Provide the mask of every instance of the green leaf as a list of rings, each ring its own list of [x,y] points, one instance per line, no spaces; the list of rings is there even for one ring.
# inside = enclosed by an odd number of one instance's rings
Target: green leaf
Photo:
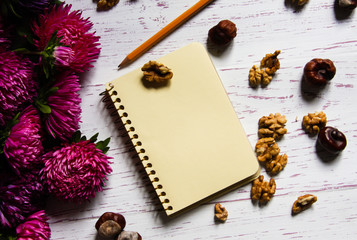
[[[49,89],[46,93],[46,98],[47,98],[52,95],[58,91],[59,87],[53,87]]]
[[[39,110],[40,111],[45,114],[49,114],[51,113],[51,109],[49,105],[45,104],[44,104],[40,101],[35,101],[35,104]]]
[[[90,138],[90,142],[94,143],[95,142],[97,141],[97,136],[98,138],[99,133],[97,133]]]
[[[75,132],[72,137],[72,141],[76,143],[78,143],[79,142],[81,138],[81,134],[80,130],[79,130]]]
[[[96,145],[97,148],[101,150],[102,150],[102,151],[104,154],[107,153],[107,152],[109,149],[108,145],[110,141],[110,137],[108,138],[103,141],[99,141]]]

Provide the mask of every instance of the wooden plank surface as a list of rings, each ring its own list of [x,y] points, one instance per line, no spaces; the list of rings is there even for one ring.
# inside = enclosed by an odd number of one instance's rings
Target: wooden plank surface
[[[357,76],[357,30],[356,11],[346,18],[342,18],[336,13],[333,0],[310,1],[305,7],[297,11],[287,5],[286,1],[260,0],[245,0],[241,1],[217,0],[157,45],[131,65],[117,72],[116,68],[126,55],[196,2],[192,0],[165,1],[161,0],[122,0],[112,10],[98,12],[94,1],[82,0],[69,0],[73,10],[82,10],[83,17],[89,17],[94,24],[94,30],[100,38],[101,54],[93,69],[81,75],[82,118],[81,131],[89,137],[99,131],[99,139],[112,137],[108,154],[113,157],[112,172],[103,191],[89,202],[79,205],[50,200],[46,210],[49,215],[53,239],[101,239],[97,235],[94,225],[99,216],[106,211],[121,212],[127,220],[126,230],[138,231],[145,239],[292,239],[298,238],[315,239],[354,239],[357,232],[357,166],[356,162],[357,132],[356,84]],[[288,165],[276,178],[277,188],[275,196],[267,206],[259,207],[250,201],[250,185],[245,186],[197,208],[175,219],[168,220],[163,212],[158,211],[157,202],[135,164],[137,163],[122,138],[99,95],[104,89],[105,83],[143,65],[146,61],[156,59],[194,41],[204,43],[211,56],[239,118],[253,147],[257,141],[257,122],[260,117],[279,112],[285,115],[288,121],[286,125],[288,132],[278,143],[282,153],[288,154]],[[304,115],[317,111],[324,111],[328,119],[328,124],[337,127],[344,132],[348,140],[347,148],[334,159],[316,151],[316,137],[308,137],[301,128],[301,122]],[[336,76],[325,88],[314,96],[304,94],[301,90],[302,67],[310,60],[315,57],[332,59],[337,69]],[[279,57],[281,66],[272,82],[265,88],[252,89],[248,84],[248,70],[267,54],[281,49]],[[223,19],[229,19],[237,25],[238,33],[232,44],[224,48],[218,48],[207,43],[207,34],[209,29]],[[306,193],[314,194],[319,198],[312,208],[296,216],[291,216],[291,207],[297,197]],[[229,211],[229,219],[221,225],[214,222],[214,205],[218,201]],[[261,174],[268,177],[264,169]]]

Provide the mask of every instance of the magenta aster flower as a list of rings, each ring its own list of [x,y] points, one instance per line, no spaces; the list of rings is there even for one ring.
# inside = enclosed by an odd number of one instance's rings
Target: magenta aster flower
[[[61,44],[71,48],[73,52],[73,60],[71,64],[71,70],[78,72],[82,72],[92,67],[91,63],[95,62],[98,57],[100,52],[99,43],[99,37],[95,36],[93,32],[89,32],[93,25],[88,19],[82,18],[80,11],[71,11],[71,5],[66,5],[62,4],[62,5],[55,7],[41,15],[40,15],[38,23],[36,21],[33,25],[33,29],[36,39],[34,39],[34,43],[41,52],[45,49],[53,34],[56,32]]]
[[[9,51],[5,51],[0,53],[0,126],[4,126],[6,122],[10,120],[15,116],[16,112],[21,110],[27,105],[32,102],[37,93],[38,84],[35,80],[35,75],[33,70],[34,64],[28,59],[17,54]]]
[[[39,204],[43,189],[42,186],[37,179],[35,175],[26,174],[26,176],[16,181],[9,185],[5,186],[0,186],[0,228],[11,228],[15,227],[20,223],[24,221],[27,216],[34,212],[38,210],[39,206],[37,205]]]
[[[69,72],[63,72],[57,76],[56,82],[53,86],[53,88],[58,88],[58,90],[48,97],[47,102],[48,106],[51,108],[51,112],[47,116],[45,120],[45,124],[48,131],[53,137],[62,140],[67,140],[72,137],[73,133],[79,129],[79,125],[81,112],[81,106],[80,108],[81,99],[78,92],[80,90],[80,86],[78,77],[76,74]]]
[[[46,215],[44,210],[41,210],[31,215],[27,218],[26,218],[25,222],[16,227],[17,240],[49,240],[51,236],[51,230],[49,226],[48,219]]]
[[[74,59],[74,52],[71,48],[62,46],[56,46],[54,50],[53,55],[55,59],[54,65],[61,67],[70,67]]]
[[[45,163],[45,167],[41,171],[41,179],[47,186],[49,193],[52,194],[60,199],[69,200],[76,202],[81,202],[95,196],[95,192],[102,191],[102,187],[107,179],[106,175],[112,171],[109,160],[111,158],[104,154],[102,150],[98,149],[94,143],[89,140],[83,140],[76,143],[66,143],[62,147],[44,154],[43,159]]]
[[[11,131],[9,136],[5,142],[4,153],[9,163],[13,168],[18,175],[20,174],[20,171],[26,170],[30,170],[34,169],[40,165],[41,161],[40,157],[43,153],[42,138],[41,121],[39,113],[37,109],[31,105],[20,114],[18,123],[11,128]]]

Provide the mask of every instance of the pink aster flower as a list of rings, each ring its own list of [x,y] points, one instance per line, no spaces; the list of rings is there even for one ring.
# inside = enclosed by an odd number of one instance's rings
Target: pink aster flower
[[[71,48],[62,46],[56,46],[54,50],[53,55],[55,59],[54,65],[61,67],[70,67],[73,62],[74,58],[74,52]]]
[[[17,54],[13,52],[7,51],[0,51],[0,126],[4,126],[6,122],[12,119],[18,111],[22,110],[27,105],[32,102],[34,97],[37,95],[37,91],[38,85],[35,79],[34,64],[28,59]]]
[[[52,86],[59,89],[52,94],[52,95],[48,97],[47,102],[48,105],[51,109],[51,113],[48,114],[45,120],[45,125],[48,131],[54,138],[62,140],[67,140],[72,137],[73,133],[79,129],[79,125],[81,112],[81,106],[80,108],[81,99],[78,92],[80,90],[80,86],[78,77],[76,74],[69,72],[63,72],[57,76],[56,83]]]
[[[40,201],[42,194],[43,188],[38,180],[35,175],[26,174],[26,176],[18,180],[9,185],[4,186],[0,186],[0,228],[12,228],[16,227],[19,223],[23,222],[27,216],[34,212],[38,210]]]
[[[41,210],[31,215],[27,218],[26,218],[25,222],[16,227],[17,240],[49,240],[51,236],[51,230],[49,226],[48,219],[46,215],[44,210]]]
[[[61,44],[71,48],[73,52],[73,60],[70,66],[73,71],[78,72],[82,72],[94,66],[92,64],[98,57],[100,52],[99,43],[99,37],[93,32],[89,32],[93,25],[89,20],[82,17],[80,11],[71,11],[71,5],[62,5],[54,7],[49,11],[46,11],[45,14],[40,15],[38,23],[36,22],[33,23],[33,29],[36,39],[34,39],[34,43],[41,52],[45,49],[53,34],[56,32]]]
[[[66,143],[62,147],[44,154],[43,159],[45,163],[45,167],[41,171],[41,179],[47,186],[49,193],[60,199],[69,200],[76,202],[81,202],[95,196],[95,192],[102,191],[102,187],[107,179],[106,175],[112,171],[109,161],[110,157],[106,156],[102,151],[95,146],[97,145],[89,140],[85,140],[77,143]]]
[[[43,153],[42,138],[41,122],[39,113],[37,109],[31,105],[20,114],[18,123],[11,128],[11,131],[9,136],[5,142],[4,153],[9,163],[13,168],[18,175],[20,174],[20,171],[26,170],[30,170],[34,169],[40,165],[41,161],[40,157]]]

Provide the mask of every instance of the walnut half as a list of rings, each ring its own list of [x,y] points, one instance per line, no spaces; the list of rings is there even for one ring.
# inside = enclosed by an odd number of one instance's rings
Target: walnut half
[[[311,113],[303,117],[302,126],[306,133],[313,134],[317,134],[320,130],[321,129],[326,126],[327,120],[326,114],[322,111],[319,112]]]
[[[311,207],[311,205],[317,201],[317,197],[313,195],[309,194],[305,194],[307,195],[300,196],[294,203],[292,209],[292,214],[297,214],[305,210],[310,207]]]
[[[251,192],[251,199],[254,201],[259,201],[260,204],[265,204],[269,202],[275,193],[276,189],[276,185],[275,181],[272,177],[269,182],[265,181],[264,182],[264,177],[265,176],[261,175],[256,179],[254,180],[252,185]]]
[[[97,3],[97,9],[102,11],[103,10],[108,10],[112,8],[113,7],[118,4],[119,0],[99,0]]]
[[[258,132],[259,138],[273,137],[275,139],[280,139],[286,132],[287,134],[287,128],[286,130],[285,125],[287,121],[285,116],[280,114],[281,113],[272,114],[272,113],[268,116],[264,116],[260,118],[258,124],[259,124],[259,128]]]
[[[256,142],[255,150],[258,156],[257,157],[259,161],[259,162],[263,163],[268,162],[273,159],[280,153],[280,149],[274,139],[275,138],[270,137],[268,138],[263,138],[259,139],[257,143]]]
[[[156,82],[160,83],[165,82],[169,80],[173,77],[173,73],[172,73],[171,69],[170,69],[162,64],[155,61],[149,61],[148,63],[144,64],[144,65],[141,69],[143,72],[144,76],[144,80],[151,82]]]
[[[215,204],[215,218],[217,221],[224,222],[227,220],[228,216],[228,212],[220,203],[216,203],[218,204]]]

